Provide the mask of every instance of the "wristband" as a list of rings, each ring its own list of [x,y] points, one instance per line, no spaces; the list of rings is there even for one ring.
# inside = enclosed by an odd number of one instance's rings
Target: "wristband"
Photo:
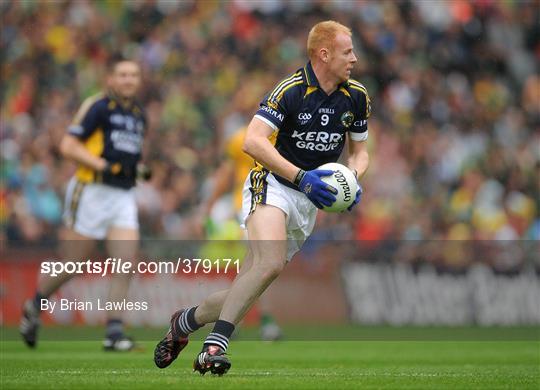
[[[302,169],[299,169],[299,170],[293,181],[293,184],[297,186],[299,186],[299,185],[306,173],[306,171]]]

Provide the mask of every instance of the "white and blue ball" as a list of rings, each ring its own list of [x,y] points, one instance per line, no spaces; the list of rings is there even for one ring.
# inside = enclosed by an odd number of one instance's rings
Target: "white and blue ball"
[[[354,202],[358,188],[357,180],[354,173],[347,167],[338,163],[326,163],[316,169],[325,170],[330,170],[334,171],[334,174],[330,176],[321,177],[321,180],[335,188],[339,192],[335,194],[336,200],[331,206],[323,206],[323,210],[329,212],[341,212],[347,209]]]

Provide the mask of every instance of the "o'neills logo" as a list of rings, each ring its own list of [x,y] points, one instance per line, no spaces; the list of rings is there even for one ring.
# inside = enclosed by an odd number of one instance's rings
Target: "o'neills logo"
[[[334,175],[336,179],[336,180],[343,190],[344,194],[344,199],[342,199],[346,202],[350,201],[352,199],[351,190],[349,185],[345,177],[341,171],[336,171]]]

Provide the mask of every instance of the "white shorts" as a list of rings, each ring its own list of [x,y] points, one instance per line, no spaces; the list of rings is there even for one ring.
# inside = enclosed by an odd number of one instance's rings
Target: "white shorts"
[[[286,215],[287,249],[287,261],[290,261],[294,254],[300,250],[303,244],[312,232],[314,227],[317,213],[317,209],[309,199],[302,193],[279,183],[273,175],[266,171],[251,171],[244,184],[243,191],[243,200],[241,222],[241,226],[245,229],[248,218],[255,209],[258,204],[265,204],[274,206],[282,210]]]
[[[135,229],[139,228],[134,189],[123,189],[97,183],[83,183],[72,177],[68,184],[65,197],[64,218],[65,224],[81,235],[96,239],[102,239],[106,238],[109,228],[113,227]]]

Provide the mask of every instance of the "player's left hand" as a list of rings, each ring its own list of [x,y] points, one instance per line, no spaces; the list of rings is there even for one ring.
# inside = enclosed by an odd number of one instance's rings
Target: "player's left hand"
[[[137,178],[141,180],[146,181],[150,180],[152,177],[152,171],[150,167],[140,162],[137,166]]]
[[[359,182],[358,185],[358,190],[357,190],[355,199],[351,205],[346,209],[349,211],[351,211],[355,205],[356,206],[361,200],[361,198],[363,191],[362,187]]]

